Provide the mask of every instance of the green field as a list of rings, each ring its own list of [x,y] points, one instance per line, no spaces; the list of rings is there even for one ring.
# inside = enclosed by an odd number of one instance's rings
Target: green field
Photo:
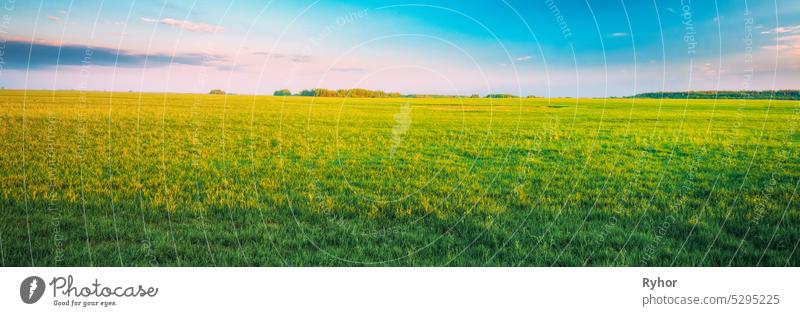
[[[363,266],[800,266],[800,209],[797,189],[800,176],[800,101],[609,99],[363,99],[119,93],[95,93],[3,90],[0,94],[0,252],[3,266]]]

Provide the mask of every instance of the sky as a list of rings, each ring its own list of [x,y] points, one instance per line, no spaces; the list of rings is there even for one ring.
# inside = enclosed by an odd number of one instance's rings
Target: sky
[[[553,97],[609,97],[656,91],[800,89],[800,0],[602,0],[529,0],[525,1],[383,0],[364,1],[304,0],[171,0],[26,0],[3,0],[0,11],[0,85],[7,89],[57,89],[205,93],[214,88],[241,94],[269,94],[278,89],[299,90],[309,88],[363,88],[405,93],[472,94],[504,93]]]

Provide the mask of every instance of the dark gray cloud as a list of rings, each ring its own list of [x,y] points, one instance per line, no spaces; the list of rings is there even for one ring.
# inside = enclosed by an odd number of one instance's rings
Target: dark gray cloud
[[[0,48],[3,65],[6,69],[39,69],[57,66],[78,66],[86,64],[96,66],[112,66],[132,68],[137,67],[143,67],[146,63],[148,67],[155,67],[167,65],[171,63],[187,65],[208,65],[212,64],[217,67],[222,58],[217,56],[198,54],[181,54],[173,56],[161,54],[139,54],[102,47],[91,47],[79,45],[56,45],[52,44],[9,40],[11,41],[0,42]]]

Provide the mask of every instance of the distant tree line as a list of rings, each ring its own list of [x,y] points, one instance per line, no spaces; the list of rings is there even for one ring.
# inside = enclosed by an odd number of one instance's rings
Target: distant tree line
[[[402,96],[402,97],[407,98],[466,98],[466,96],[458,95],[452,95],[432,94],[407,94]],[[471,96],[474,97],[476,96]]]
[[[313,89],[306,89],[297,93],[293,93],[287,89],[274,90],[273,96],[302,96],[325,97],[338,97],[361,98],[482,98],[477,93],[470,96],[433,94],[401,94],[397,92],[386,92],[379,90],[373,90],[357,88],[351,89],[340,89],[336,90],[319,88]],[[517,98],[519,97],[511,94],[488,94],[484,98]],[[533,98],[537,96],[528,96],[528,98]]]
[[[398,97],[402,97],[401,93],[393,92],[386,92],[379,90],[372,90],[356,88],[354,89],[342,89],[334,90],[328,89],[316,88],[314,89],[308,89],[300,91],[299,93],[293,94],[290,90],[286,89],[277,90],[272,94],[275,96],[304,96],[327,97],[340,97],[363,98],[375,98]]]
[[[489,94],[485,96],[487,97],[485,98],[517,98],[519,97],[511,94]]]
[[[636,98],[681,99],[756,99],[779,100],[800,100],[800,90],[769,90],[765,91],[699,91],[677,92],[658,92],[642,93],[632,96]]]

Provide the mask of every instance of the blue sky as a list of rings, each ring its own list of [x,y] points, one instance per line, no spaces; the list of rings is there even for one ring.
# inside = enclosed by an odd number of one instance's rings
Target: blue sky
[[[38,1],[3,2],[0,32],[4,41],[0,84],[7,88],[201,92],[218,87],[232,92],[268,94],[279,88],[299,89],[314,87],[339,88],[359,87],[403,92],[457,94],[510,93],[524,95],[596,97],[629,95],[640,92],[667,90],[760,89],[800,88],[800,0],[756,1],[645,0],[639,1],[546,0],[538,1],[244,1],[80,0]]]

